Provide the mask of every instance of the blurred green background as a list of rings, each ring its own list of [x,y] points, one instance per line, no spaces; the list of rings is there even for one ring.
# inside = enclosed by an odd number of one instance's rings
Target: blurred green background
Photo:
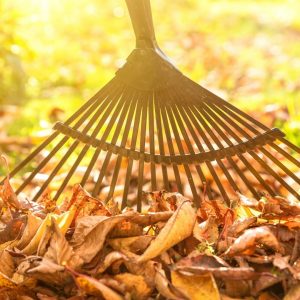
[[[30,143],[39,143],[39,137],[46,135],[53,122],[59,119],[64,119],[89,98],[106,82],[112,78],[117,68],[123,64],[135,43],[132,29],[124,0],[111,0],[107,1],[93,0],[0,0],[0,143],[11,137],[31,137]],[[300,20],[299,16],[300,0],[226,0],[180,0],[166,1],[152,0],[153,13],[157,36],[160,46],[181,70],[197,82],[249,112],[270,126],[278,126],[286,132],[290,140],[300,145]]]

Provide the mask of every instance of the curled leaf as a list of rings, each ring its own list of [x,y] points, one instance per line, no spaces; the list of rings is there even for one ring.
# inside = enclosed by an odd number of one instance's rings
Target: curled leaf
[[[139,262],[143,262],[155,257],[159,255],[173,246],[191,235],[193,231],[194,226],[196,219],[196,214],[194,210],[190,201],[186,200],[180,205],[172,216],[160,232],[156,238],[150,245],[143,254],[138,260]]]

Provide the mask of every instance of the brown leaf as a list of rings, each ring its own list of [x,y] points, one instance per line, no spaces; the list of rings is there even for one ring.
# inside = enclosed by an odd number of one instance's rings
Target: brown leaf
[[[108,244],[115,250],[127,250],[131,252],[136,253],[142,251],[144,251],[155,237],[153,236],[147,235],[145,235],[141,236],[132,237],[124,238],[108,239]]]
[[[159,293],[167,299],[179,300],[186,299],[187,299],[181,292],[177,290],[167,278],[165,272],[162,268],[157,268],[157,271],[155,275],[155,286]]]
[[[22,249],[27,246],[32,239],[33,238],[42,222],[42,219],[36,216],[30,211],[29,211],[27,215],[27,223],[23,233],[21,237],[16,246],[17,248]]]
[[[207,298],[218,300],[220,297],[218,289],[213,276],[209,273],[203,276],[191,275],[183,274],[175,271],[171,271],[171,276],[173,285],[191,300],[207,300]]]
[[[299,283],[295,285],[287,292],[288,293],[284,296],[283,300],[296,300],[300,299],[300,285]]]
[[[1,250],[0,253],[0,272],[5,275],[11,278],[13,276],[14,270],[15,269],[14,262],[12,257],[9,253],[9,252],[5,250]]]
[[[243,253],[252,248],[261,244],[262,244],[278,252],[282,252],[283,250],[280,244],[275,236],[268,227],[264,226],[253,228],[247,230],[238,238],[234,242],[225,253],[225,255],[230,256],[239,255],[243,255]]]
[[[206,241],[209,243],[216,243],[219,237],[219,232],[218,225],[216,221],[216,217],[214,216],[209,216],[207,220],[199,224],[197,223],[196,222],[193,231],[193,235],[198,241],[203,242],[201,241]]]
[[[257,217],[249,217],[251,218],[240,219],[236,220],[230,227],[228,230],[228,235],[234,237],[236,237],[246,229],[257,222]]]
[[[79,288],[89,295],[98,296],[98,297],[102,297],[106,300],[120,300],[124,299],[123,297],[113,290],[98,280],[89,276],[88,276],[81,274],[76,273],[75,280]]]
[[[97,274],[105,272],[105,270],[111,266],[114,262],[121,260],[128,260],[126,255],[123,254],[123,253],[116,251],[112,251],[114,252],[111,252],[107,255],[106,255],[104,259],[97,268],[96,274],[97,272]]]
[[[93,216],[83,217],[78,220],[72,240],[74,247],[75,254],[79,256],[83,261],[85,263],[89,263],[102,248],[104,244],[107,234],[119,223],[127,219],[127,215],[119,215],[117,216],[108,217],[102,216]]]
[[[52,219],[51,225],[51,229],[53,233],[51,238],[50,240],[50,244],[48,249],[44,256],[45,259],[48,259],[56,263],[56,264],[64,266],[67,265],[71,266],[73,268],[77,267],[82,264],[82,262],[80,258],[75,255],[72,247],[70,246],[61,230],[58,226],[58,225],[54,219]]]
[[[159,255],[173,246],[191,235],[193,230],[196,219],[196,215],[194,210],[190,201],[186,200],[179,206],[173,215],[168,221],[156,238],[150,245],[143,254],[138,260],[139,262],[143,262],[155,257]]]
[[[173,269],[180,272],[186,272],[197,275],[205,275],[209,273],[213,274],[217,278],[227,279],[234,280],[253,279],[258,277],[259,275],[253,268],[247,267],[231,267],[223,260],[217,256],[208,255],[204,254],[200,254],[196,256],[187,257],[182,259],[177,263],[173,267]]]
[[[131,299],[141,300],[148,299],[152,291],[152,290],[147,284],[144,279],[144,277],[140,275],[136,275],[128,273],[124,273],[116,275],[113,277],[122,284],[125,285],[127,291],[130,293]]]

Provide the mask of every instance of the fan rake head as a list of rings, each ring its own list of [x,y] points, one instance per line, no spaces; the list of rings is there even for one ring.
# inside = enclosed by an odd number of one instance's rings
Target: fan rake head
[[[60,182],[53,199],[57,199],[73,178],[87,188],[93,195],[108,199],[118,196],[124,208],[130,200],[137,203],[137,209],[141,210],[143,188],[154,190],[163,189],[180,192],[193,198],[196,206],[199,206],[201,199],[206,196],[210,199],[215,199],[220,196],[228,203],[234,197],[236,192],[250,193],[257,198],[263,193],[273,196],[277,194],[289,194],[299,199],[298,191],[300,180],[296,174],[300,166],[299,157],[300,149],[283,138],[284,134],[278,129],[270,129],[186,77],[172,65],[157,45],[153,29],[149,0],[126,0],[128,6],[137,40],[137,45],[115,77],[65,122],[55,124],[53,133],[19,165],[10,173],[12,177],[32,161],[39,161],[17,190],[17,194],[26,189],[36,178],[38,174],[47,174],[43,183],[33,198],[37,200],[52,182]]]

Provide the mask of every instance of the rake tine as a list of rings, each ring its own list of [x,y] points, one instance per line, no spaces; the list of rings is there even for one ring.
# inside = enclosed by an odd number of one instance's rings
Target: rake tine
[[[115,122],[121,111],[123,111],[125,105],[126,107],[126,101],[125,103],[121,100],[124,99],[124,90],[123,93],[119,98],[120,100],[111,117],[103,134],[100,140],[100,142],[105,142],[105,140],[108,136],[111,131],[114,122]],[[101,184],[105,175],[112,153],[111,151],[107,151],[106,156],[104,162],[102,166],[92,194],[92,196],[97,197],[100,191]],[[115,140],[118,136],[119,132],[114,131],[114,134]]]
[[[300,167],[300,162],[298,161],[288,153],[274,143],[270,143],[270,146],[287,158],[287,159],[293,163],[298,167]],[[247,123],[243,120],[237,115],[233,112],[223,107],[224,110],[230,115],[237,120],[247,128],[251,131],[256,134],[259,134],[259,131],[249,124]],[[300,149],[296,146],[290,143],[283,138],[281,138],[277,139],[283,143],[287,144],[288,146],[292,145],[292,147],[291,148],[299,153],[300,153]],[[237,124],[237,129],[238,129],[244,133],[249,139],[251,137],[241,128]],[[288,143],[284,143],[286,142],[288,142]]]
[[[296,166],[300,168],[300,161],[299,161],[295,158],[292,156],[278,145],[274,143],[270,143],[270,146],[283,156],[288,159],[288,160],[296,165]],[[299,148],[298,150],[300,150]]]
[[[286,145],[293,150],[298,153],[300,153],[300,148],[290,142],[284,138],[279,138],[279,142],[280,141],[284,144]]]
[[[169,118],[174,135],[177,146],[181,155],[185,155],[185,154],[180,137],[176,123],[170,106],[166,106],[166,110]],[[185,170],[189,184],[190,185],[196,207],[199,207],[201,199],[199,194],[196,189],[196,188],[190,169],[188,164],[183,164],[183,166]]]
[[[33,201],[36,201],[38,198],[43,192],[47,187],[52,180],[70,156],[77,147],[79,143],[79,141],[75,141],[72,145],[68,150],[61,160],[51,173],[48,178],[39,190],[35,196],[34,195]],[[94,123],[95,119],[98,117],[98,113],[102,107],[101,105],[98,110],[94,115],[92,118],[85,127],[82,132],[85,133],[87,133]],[[113,105],[113,100],[110,105],[109,107]],[[120,100],[118,107],[121,103],[122,104]],[[73,126],[76,127],[76,126],[77,125]]]
[[[34,170],[24,181],[20,187],[16,190],[16,194],[19,194],[25,187],[28,183],[32,181],[32,180],[36,175],[50,160],[61,148],[66,142],[69,138],[68,137],[64,137],[52,150]]]
[[[161,122],[161,116],[159,103],[161,102],[157,100],[159,96],[156,92],[154,96],[154,101],[156,102],[155,109],[156,127],[157,125],[158,137],[159,147],[160,155],[165,155],[164,145],[163,140],[163,134]],[[164,184],[164,188],[167,190],[169,190],[169,184],[168,180],[167,169],[165,165],[163,164],[161,165],[162,169],[162,172]]]
[[[72,122],[80,115],[91,105],[91,106],[76,123],[73,128],[76,129],[81,126],[81,125],[85,120],[93,111],[97,107],[98,103],[97,101],[97,97],[94,97],[84,105],[74,114],[67,120],[66,125]],[[68,139],[68,137],[64,137],[57,148],[56,146],[42,162],[30,175],[16,191],[17,194],[21,192],[24,188],[46,164],[56,153],[59,149],[59,148],[63,146]],[[11,176],[15,175],[16,173],[26,165],[43,149],[49,144],[60,134],[56,131],[44,142],[35,150],[22,162],[12,171]],[[101,94],[103,93],[99,93],[98,96]]]
[[[51,173],[48,178],[41,187],[32,200],[35,201],[39,198],[52,180],[60,169],[61,169],[62,166],[67,160],[76,148],[78,146],[79,142],[77,141],[75,141],[69,149],[67,153],[64,155],[62,159],[59,163],[54,169]]]
[[[149,110],[149,137],[150,149],[150,153],[151,153],[155,154],[155,150],[154,125],[155,127],[154,119],[154,115],[153,108],[154,102],[153,93],[151,93],[151,98],[150,96],[148,104]],[[155,163],[151,161],[150,163],[151,169],[151,187],[153,191],[157,191],[156,172],[155,167]]]
[[[289,176],[296,182],[299,184],[300,184],[300,178],[299,178],[291,171],[277,159],[263,147],[260,147],[260,151],[272,161],[279,167]]]
[[[288,184],[271,168],[270,168],[268,164],[261,159],[257,154],[252,151],[250,151],[251,156],[264,167],[264,169],[268,171],[279,183],[283,186],[293,195],[298,199],[300,199],[300,195]]]
[[[135,106],[135,104],[132,96],[129,92],[126,97],[125,103],[126,103],[122,112],[120,116],[119,121],[115,130],[114,135],[111,142],[112,144],[116,144],[117,141],[122,127],[125,123],[125,129],[123,133],[122,140],[120,146],[124,147],[128,138],[130,127]],[[113,175],[111,183],[109,192],[107,197],[107,201],[112,198],[116,184],[121,165],[123,157],[122,156],[118,156]],[[127,119],[126,119],[126,115],[127,115]],[[124,123],[122,122],[124,119]],[[128,116],[127,113],[128,111]]]
[[[54,201],[56,201],[59,197],[65,188],[72,176],[76,170],[79,164],[87,152],[90,147],[89,145],[85,145],[81,152],[77,158],[75,162],[68,173],[60,187],[53,198]]]
[[[220,126],[224,128],[227,133],[231,134],[231,135],[238,143],[242,143],[243,142],[241,138],[234,132],[233,132],[231,128],[226,125],[213,111],[206,103],[204,110],[205,109],[207,113],[211,116],[213,120],[217,122]],[[270,195],[274,196],[274,191],[270,188],[259,174],[250,164],[245,158],[242,154],[238,154],[238,156],[242,162],[243,162],[247,169],[249,169],[251,172],[255,177],[264,187],[270,194]],[[234,145],[226,135],[222,133],[222,136],[229,146]]]
[[[10,172],[9,175],[11,177],[15,175],[16,174],[31,161],[35,157],[56,138],[59,134],[59,132],[54,132],[39,146],[25,159]],[[2,184],[5,179],[5,178],[1,181]]]
[[[292,178],[295,182],[300,183],[300,179],[284,165],[270,153],[265,149],[262,147],[260,147],[261,152],[271,160],[278,166],[288,175]],[[286,155],[288,154],[282,149],[280,147],[273,143],[270,144],[274,147],[275,151],[276,150],[283,155],[285,155],[285,157],[289,156],[292,157],[290,155]],[[251,137],[239,126],[237,126],[240,132],[249,138]],[[249,128],[251,128],[253,132],[257,133],[257,131],[253,128],[250,125]],[[229,131],[229,128],[226,128],[226,130],[228,129]],[[291,158],[294,160],[295,160],[293,157]],[[296,161],[299,164],[295,164],[298,165],[300,164]],[[278,150],[280,149],[281,151]]]
[[[143,173],[144,167],[144,160],[142,157],[139,162],[138,180],[138,184],[137,203],[137,211],[141,212],[142,206],[142,202],[141,204],[142,198],[142,190],[144,179],[144,171]],[[140,130],[141,133],[145,133],[146,132],[147,110],[147,106],[144,104],[142,108],[141,122],[141,126]],[[140,152],[143,153],[145,152],[145,139],[146,135],[145,134],[141,134],[140,140]],[[147,94],[147,102],[145,103],[148,103],[149,94],[148,96]]]
[[[200,113],[201,111],[201,113],[204,117],[213,127],[218,133],[218,134],[223,135],[223,133],[220,129],[215,123],[206,113],[202,108],[202,104],[197,111],[197,108],[195,111],[198,115],[199,119],[203,126],[210,135],[212,139],[217,145],[219,148],[223,148],[223,146],[221,142],[220,142],[218,138],[208,125],[204,121]],[[258,198],[258,195],[256,191],[248,180],[244,175],[243,173],[236,164],[231,157],[227,157],[228,162],[229,162],[246,185],[247,187],[256,198]]]
[[[94,166],[95,165],[98,158],[101,152],[102,151],[98,148],[96,148],[95,152],[89,164],[81,181],[80,185],[83,187],[85,186],[86,182],[87,181]]]
[[[103,163],[95,185],[93,190],[92,195],[93,197],[97,197],[100,191],[101,184],[105,175],[107,169],[112,153],[113,152],[107,151],[104,162]]]
[[[84,186],[98,158],[101,152],[102,151],[98,148],[97,148],[87,169],[82,179],[81,184],[83,186]],[[104,115],[99,122],[98,126],[97,127],[98,132],[104,124],[107,117],[108,116]]]
[[[167,143],[168,143],[169,151],[170,155],[175,155],[174,147],[172,141],[172,139],[170,131],[169,124],[166,114],[166,109],[164,105],[161,109],[163,125],[165,130]],[[175,164],[173,164],[173,169],[177,186],[178,190],[182,195],[183,193],[183,189],[180,177],[178,166]]]
[[[92,138],[96,137],[97,135],[104,123],[109,114],[111,108],[112,110],[115,101],[111,101],[109,105],[106,107],[106,111],[105,112],[106,101],[103,101],[99,107],[96,112],[86,126],[82,131],[83,134],[87,133],[92,126],[96,120],[96,119],[100,117],[102,112],[105,111],[104,115],[102,117],[96,127],[93,131],[91,135]],[[53,199],[57,200],[60,195],[61,194],[71,178],[84,156],[87,152],[91,145],[87,143],[84,147],[73,165],[69,172]],[[115,95],[117,94],[113,95],[112,100],[115,100],[117,95]]]
[[[117,119],[120,114],[121,116],[126,113],[126,108],[128,105],[127,97],[128,98],[130,93],[129,93],[125,95],[124,90],[123,93],[120,97],[120,100],[107,125],[107,126],[100,140],[100,142],[105,142],[105,140],[108,136],[112,129],[114,123]],[[109,150],[106,155],[106,157],[102,167],[101,168],[97,181],[93,191],[93,196],[95,197],[99,194],[102,181],[105,175],[108,164],[112,154]],[[114,133],[112,140],[112,145],[116,142],[120,132],[117,130],[115,130]],[[118,121],[117,129],[121,127],[122,123]],[[113,178],[118,175],[114,175],[112,180],[116,180]],[[114,186],[113,188],[111,184],[111,189],[114,190]],[[120,172],[117,170],[116,168],[117,172]]]
[[[184,107],[178,106],[181,111],[181,114],[186,122],[186,124],[190,124],[189,119],[193,123],[194,127],[195,128],[196,128],[199,134],[202,138],[210,150],[214,150],[214,149],[212,145],[203,130],[201,126],[196,119],[190,107],[185,108],[190,110],[186,111]],[[213,177],[213,179],[216,175],[213,167],[211,162],[206,160],[206,164]],[[205,185],[208,187],[207,192],[208,198],[213,201],[213,197],[209,186],[206,182],[206,180],[204,177],[205,183]],[[195,141],[199,149],[199,150],[204,152],[204,149],[201,143],[198,138],[195,138]],[[223,164],[220,160],[217,160],[217,163],[222,167],[220,168],[225,168]],[[194,130],[191,125],[190,127],[190,131],[194,133]],[[203,174],[199,176],[203,179],[204,175],[205,174]]]
[[[127,202],[127,198],[128,194],[130,181],[131,177],[131,175],[133,164],[133,159],[129,157],[128,160],[127,170],[126,173],[124,189],[122,201],[121,207],[122,211],[126,206]]]
[[[130,149],[133,150],[136,148],[137,139],[141,114],[141,104],[142,98],[141,100],[141,95],[139,94],[136,99],[136,104],[134,120],[132,133],[131,144]],[[126,173],[125,184],[123,195],[122,204],[122,209],[126,207],[126,202],[128,193],[132,170],[133,164],[133,158],[129,156],[128,160],[128,164]]]

